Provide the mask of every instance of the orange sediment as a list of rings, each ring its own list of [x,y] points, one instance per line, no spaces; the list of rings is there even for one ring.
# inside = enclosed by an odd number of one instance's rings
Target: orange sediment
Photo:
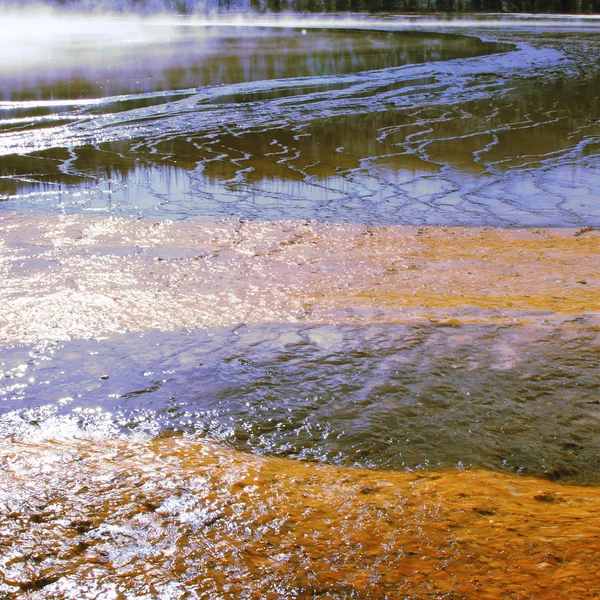
[[[600,581],[594,565],[600,560],[600,489],[569,486],[529,478],[473,471],[403,473],[340,468],[279,459],[249,456],[191,439],[172,437],[149,442],[89,441],[58,443],[2,443],[1,497],[0,592],[7,598],[27,591],[35,598],[139,597],[182,598],[192,597],[305,598],[591,598],[600,593]]]
[[[362,241],[357,235],[343,252],[344,259],[349,265],[355,261],[362,266],[346,283],[347,293],[332,291],[328,285],[327,302],[341,305],[351,295],[350,303],[356,306],[382,306],[400,308],[456,309],[461,307],[502,311],[541,311],[568,314],[600,310],[600,280],[597,276],[599,264],[600,236],[594,231],[567,229],[528,229],[514,230],[447,227],[405,228],[383,227],[365,230]]]

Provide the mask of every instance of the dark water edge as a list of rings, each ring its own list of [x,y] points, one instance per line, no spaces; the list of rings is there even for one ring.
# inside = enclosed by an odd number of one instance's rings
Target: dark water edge
[[[176,433],[197,435],[246,452],[343,465],[397,470],[484,469],[584,483],[600,484],[598,456],[598,332],[593,328],[547,328],[468,325],[449,327],[432,324],[351,326],[274,324],[165,333],[125,334],[92,341],[48,342],[2,352],[0,391],[0,436],[33,441],[42,439],[164,436]]]

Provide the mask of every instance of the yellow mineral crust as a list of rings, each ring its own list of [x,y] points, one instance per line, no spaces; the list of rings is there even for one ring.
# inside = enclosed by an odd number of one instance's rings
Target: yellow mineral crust
[[[348,264],[361,265],[360,269],[353,270],[340,291],[329,288],[323,294],[331,304],[362,306],[418,307],[453,309],[464,307],[499,310],[540,311],[563,313],[591,312],[600,309],[600,236],[594,231],[563,229],[530,229],[522,230],[455,228],[430,228],[412,229],[391,227],[366,230],[362,237],[356,236],[340,254]]]
[[[575,315],[587,317],[588,323],[597,325],[600,301],[600,235],[593,229],[529,229],[513,230],[448,227],[373,227],[292,221],[246,223],[238,221],[184,223],[81,216],[50,217],[8,214],[0,217],[0,277],[0,339],[13,343],[30,343],[42,339],[65,339],[153,329],[166,331],[192,327],[229,326],[237,323],[358,322],[363,324],[446,318],[457,322],[559,323]]]

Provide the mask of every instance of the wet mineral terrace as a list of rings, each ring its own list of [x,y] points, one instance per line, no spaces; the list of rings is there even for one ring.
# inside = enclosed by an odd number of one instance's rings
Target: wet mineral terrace
[[[575,488],[539,480],[474,471],[409,474],[317,466],[289,460],[250,456],[189,439],[169,438],[151,442],[81,441],[13,444],[2,448],[2,515],[1,562],[4,597],[51,598],[413,598],[592,598],[598,595],[596,564],[600,557],[600,499],[596,488]]]
[[[53,36],[34,35],[11,17],[0,50],[0,598],[590,598],[600,596],[599,488],[600,264],[600,132],[598,27],[594,19],[476,21],[318,20],[254,27],[186,21],[54,21]],[[13,42],[22,35],[32,42],[21,49]]]

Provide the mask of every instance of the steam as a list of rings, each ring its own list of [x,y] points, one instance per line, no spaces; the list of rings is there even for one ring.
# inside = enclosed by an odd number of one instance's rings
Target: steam
[[[299,14],[295,13],[259,14],[250,9],[250,0],[137,0],[78,0],[69,4],[27,2],[4,0],[0,5],[0,53],[5,46],[24,45],[31,42],[52,44],[71,37],[85,38],[99,37],[125,41],[148,39],[175,35],[173,28],[188,26],[204,27],[214,25],[245,27],[267,26],[274,27],[382,29],[393,30],[421,28],[425,29],[512,28],[534,27],[538,29],[567,29],[571,28],[600,29],[600,15],[543,15],[523,14],[515,15],[455,15],[450,18],[443,18],[427,15],[399,15],[371,16],[364,14]]]
[[[147,15],[166,14],[205,14],[220,9],[249,9],[248,0],[67,0],[62,2],[49,0],[42,3],[37,0],[4,0],[3,7],[21,10],[39,10],[40,6],[44,8],[57,10],[64,14],[66,12],[78,12],[82,14],[104,15],[129,14]]]
[[[600,30],[600,16],[505,15],[457,16],[442,19],[425,15],[416,16],[398,15],[373,16],[357,14],[320,14],[302,15],[291,13],[271,14],[258,14],[250,10],[250,0],[83,0],[66,4],[5,1],[0,3],[0,73],[14,72],[34,66],[39,69],[57,59],[68,62],[65,52],[72,53],[75,61],[77,50],[72,42],[76,41],[81,46],[101,43],[115,46],[140,43],[165,42],[177,38],[182,26],[204,28],[209,26],[306,28],[337,28],[399,30],[406,29],[441,30],[455,30],[513,28]],[[203,37],[210,35],[204,30]]]

